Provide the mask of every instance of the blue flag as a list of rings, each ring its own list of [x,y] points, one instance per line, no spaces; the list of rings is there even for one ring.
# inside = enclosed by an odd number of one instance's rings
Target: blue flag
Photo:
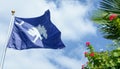
[[[7,46],[10,48],[13,48],[19,50],[27,49],[36,48],[44,48],[59,49],[64,48],[65,46],[61,40],[61,32],[57,29],[55,25],[53,25],[50,19],[50,12],[48,9],[42,16],[33,18],[25,18],[15,17],[14,24],[11,36],[10,37],[9,42]]]

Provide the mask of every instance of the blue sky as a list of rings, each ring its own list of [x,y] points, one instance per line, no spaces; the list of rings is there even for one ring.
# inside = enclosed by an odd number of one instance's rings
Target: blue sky
[[[11,16],[11,10],[13,9],[16,11],[15,16],[22,17],[34,17],[42,15],[47,9],[49,9],[51,13],[51,20],[59,29],[62,33],[62,39],[64,43],[66,46],[66,48],[60,50],[44,49],[34,49],[18,51],[19,50],[9,49],[8,47],[6,57],[4,68],[5,69],[81,69],[81,65],[85,63],[86,63],[87,59],[84,56],[84,52],[87,51],[85,46],[85,42],[88,41],[90,41],[97,51],[100,51],[100,49],[106,50],[107,48],[104,46],[112,42],[103,38],[99,30],[97,30],[97,26],[89,19],[88,19],[90,15],[89,14],[94,7],[98,4],[98,1],[95,2],[95,0],[59,0],[22,0],[16,1],[4,0],[0,2],[0,26],[1,31],[0,32],[0,58],[4,49],[4,45],[6,38],[8,30],[8,28]]]

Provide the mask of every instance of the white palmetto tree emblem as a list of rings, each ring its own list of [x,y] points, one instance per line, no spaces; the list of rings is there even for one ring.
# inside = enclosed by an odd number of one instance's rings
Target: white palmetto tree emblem
[[[40,25],[37,27],[41,35],[43,35],[43,36],[46,40],[47,38],[48,37],[46,28],[43,26]]]

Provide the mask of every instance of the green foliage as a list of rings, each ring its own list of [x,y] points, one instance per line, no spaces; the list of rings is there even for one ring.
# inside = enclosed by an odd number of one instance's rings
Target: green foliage
[[[100,5],[100,9],[107,12],[120,14],[120,0],[101,0]]]
[[[100,17],[99,15],[97,18],[97,16],[93,16],[92,20],[99,24],[99,27],[104,35],[105,38],[113,40],[120,40],[120,18],[117,16],[118,17],[112,20],[109,20],[109,18],[110,14],[108,13],[107,12],[105,16],[104,12],[102,17],[102,12]]]
[[[100,27],[104,34],[104,37],[108,39],[116,40],[120,40],[120,21],[118,21],[120,18],[117,18],[111,21],[107,21],[107,23],[101,24]]]
[[[114,41],[118,41],[120,44],[120,0],[101,0],[100,5],[100,6],[97,10],[93,12],[93,16],[91,17],[93,21],[99,25],[99,27],[100,31],[104,34],[104,38],[113,40]],[[115,14],[117,16],[112,16],[112,14]],[[112,18],[114,19],[111,19]]]
[[[114,49],[116,50],[109,51],[95,52],[93,47],[91,44],[90,47],[89,45],[87,49],[90,51],[86,54],[86,58],[88,59],[88,62],[83,69],[119,69],[120,67],[120,48]],[[90,56],[91,53],[94,53],[94,55]]]
[[[104,51],[98,52],[94,51],[94,49],[92,45],[91,46],[89,42],[89,45],[87,45],[88,52],[85,52],[85,56],[88,60],[87,65],[86,63],[83,67],[82,65],[82,69],[120,69],[120,0],[101,0],[100,4],[100,8],[97,10],[92,13],[94,13],[92,17],[91,17],[93,21],[99,25],[99,27],[100,31],[104,34],[104,38],[113,40],[114,43],[111,45],[114,46],[114,49],[110,51]]]

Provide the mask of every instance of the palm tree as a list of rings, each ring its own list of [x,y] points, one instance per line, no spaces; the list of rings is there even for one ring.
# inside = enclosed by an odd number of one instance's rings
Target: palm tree
[[[104,35],[105,38],[108,39],[120,41],[120,0],[102,0],[100,3],[100,5],[96,13],[96,10],[92,17],[92,20],[99,24],[99,26],[101,30]],[[113,19],[115,20],[110,20],[111,13],[112,14],[116,14],[117,16],[117,17]]]
[[[102,0],[100,3],[100,9],[107,12],[120,14],[120,0]]]

